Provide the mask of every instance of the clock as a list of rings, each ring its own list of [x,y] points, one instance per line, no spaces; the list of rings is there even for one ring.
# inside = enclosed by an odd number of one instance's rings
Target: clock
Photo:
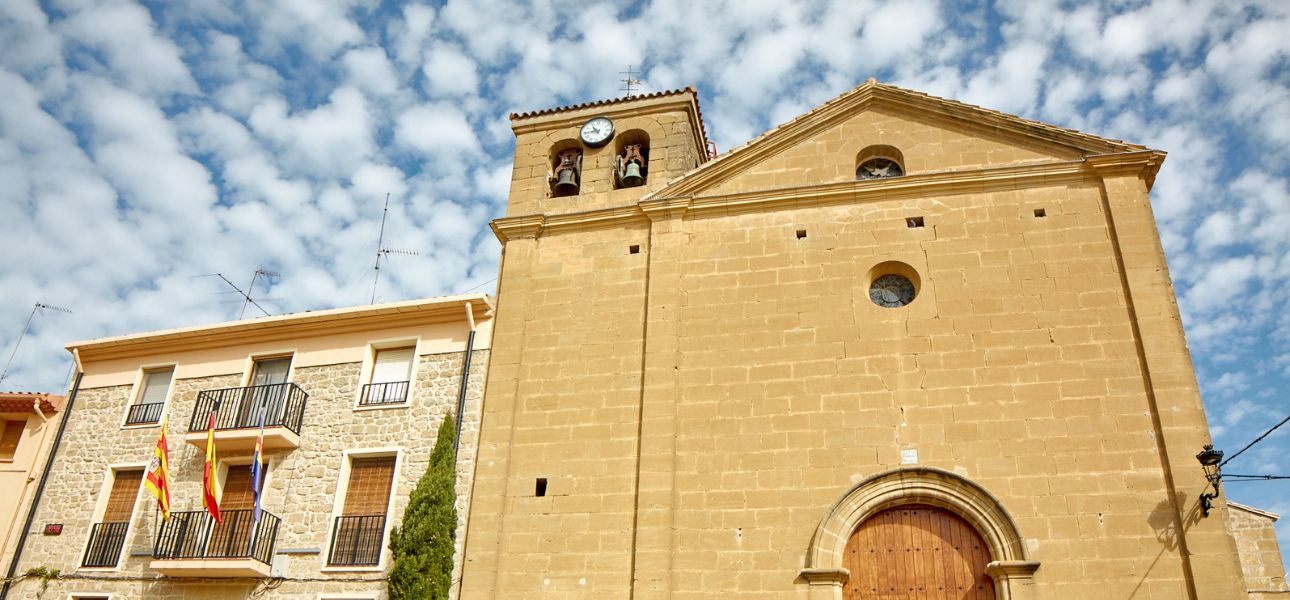
[[[611,120],[605,117],[595,117],[588,121],[581,127],[580,136],[583,143],[590,147],[599,147],[604,145],[610,141],[614,134],[614,126]]]
[[[888,308],[898,308],[909,304],[915,298],[915,291],[913,283],[907,278],[900,275],[890,274],[879,277],[872,282],[870,288],[870,299],[877,305]]]

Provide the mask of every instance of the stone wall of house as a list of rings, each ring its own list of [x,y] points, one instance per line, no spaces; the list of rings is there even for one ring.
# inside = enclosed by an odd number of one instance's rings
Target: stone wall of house
[[[362,364],[352,363],[296,368],[291,379],[309,394],[298,448],[266,451],[268,470],[262,508],[282,519],[275,556],[282,579],[190,579],[161,576],[149,567],[157,517],[155,501],[145,489],[140,492],[120,565],[115,569],[85,569],[80,566],[92,525],[91,521],[109,465],[146,464],[158,436],[158,427],[123,428],[121,424],[131,398],[130,385],[80,390],[44,496],[17,573],[41,566],[62,572],[42,594],[40,580],[31,577],[16,583],[10,598],[67,598],[72,594],[112,593],[112,598],[204,599],[261,598],[316,600],[320,593],[355,594],[361,598],[385,598],[385,575],[390,565],[387,533],[381,568],[342,570],[326,569],[329,529],[346,449],[398,448],[399,455],[390,520],[398,526],[412,489],[427,467],[440,423],[456,405],[464,352],[420,355],[408,404],[396,407],[355,410]],[[199,391],[239,386],[243,374],[177,380],[168,407],[173,511],[200,510],[203,451],[183,441]],[[489,351],[477,349],[472,356],[458,471],[459,546],[476,450],[481,399]],[[38,535],[44,523],[64,523],[61,536]],[[220,451],[220,460],[247,459],[249,451]]]
[[[1226,526],[1236,540],[1247,591],[1251,600],[1269,600],[1290,598],[1290,588],[1287,584],[1286,573],[1274,527],[1277,516],[1230,502],[1226,514]]]

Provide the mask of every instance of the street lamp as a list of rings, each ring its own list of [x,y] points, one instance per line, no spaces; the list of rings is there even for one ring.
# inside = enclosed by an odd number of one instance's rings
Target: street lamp
[[[1217,498],[1220,492],[1220,487],[1222,476],[1220,464],[1224,455],[1222,451],[1214,449],[1212,444],[1206,444],[1201,452],[1195,456],[1203,467],[1207,480],[1213,488],[1213,493],[1206,491],[1200,495],[1200,505],[1203,517],[1208,517],[1212,506],[1212,501]]]

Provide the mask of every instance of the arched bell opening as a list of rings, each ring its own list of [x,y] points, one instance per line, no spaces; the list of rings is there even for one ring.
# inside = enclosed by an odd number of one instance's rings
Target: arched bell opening
[[[621,133],[616,137],[613,181],[615,189],[643,186],[647,181],[649,168],[650,139],[647,133],[638,129],[633,129]]]
[[[848,565],[849,545],[870,519],[889,510],[923,506],[944,511],[937,517],[976,532],[984,546],[984,572],[993,580],[993,597],[1002,600],[1023,600],[1033,591],[1033,575],[1040,563],[1027,559],[1025,545],[1013,519],[994,496],[977,484],[954,473],[930,467],[906,467],[879,473],[858,483],[840,497],[827,511],[817,528],[806,553],[806,567],[800,575],[809,586],[811,600],[847,600],[854,596],[848,595],[848,583],[853,575],[867,576],[860,570],[854,572]]]
[[[583,153],[581,144],[577,140],[567,139],[556,143],[552,146],[549,156],[550,171],[548,175],[551,197],[562,197],[578,195],[580,191]]]
[[[865,148],[858,153],[856,159],[856,180],[876,179],[902,176],[906,173],[903,155],[898,148],[887,145],[872,145]]]

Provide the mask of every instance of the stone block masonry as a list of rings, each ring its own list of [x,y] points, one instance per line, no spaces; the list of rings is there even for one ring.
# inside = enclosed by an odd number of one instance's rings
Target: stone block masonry
[[[31,535],[17,573],[39,566],[62,571],[42,595],[39,580],[27,579],[14,584],[10,598],[67,598],[72,594],[112,594],[113,599],[136,598],[220,600],[252,597],[300,600],[317,600],[320,594],[348,594],[383,599],[390,551],[383,549],[380,569],[325,570],[329,541],[327,537],[340,478],[344,450],[397,448],[399,456],[389,521],[398,526],[410,492],[427,467],[439,423],[456,405],[464,352],[420,355],[407,406],[355,411],[362,364],[348,363],[296,368],[291,379],[309,394],[298,449],[266,451],[268,463],[263,508],[282,519],[275,559],[283,570],[282,579],[164,578],[149,568],[158,515],[151,495],[141,489],[118,569],[85,569],[80,567],[94,512],[109,465],[146,464],[158,433],[157,427],[120,428],[130,398],[131,386],[116,386],[81,390],[34,523],[60,522],[64,524],[62,536]],[[203,451],[183,441],[199,391],[240,386],[241,373],[177,380],[168,407],[173,511],[199,510]],[[477,444],[480,407],[489,350],[475,350],[472,358],[458,465],[459,557]],[[250,452],[220,451],[220,461],[248,461]]]

